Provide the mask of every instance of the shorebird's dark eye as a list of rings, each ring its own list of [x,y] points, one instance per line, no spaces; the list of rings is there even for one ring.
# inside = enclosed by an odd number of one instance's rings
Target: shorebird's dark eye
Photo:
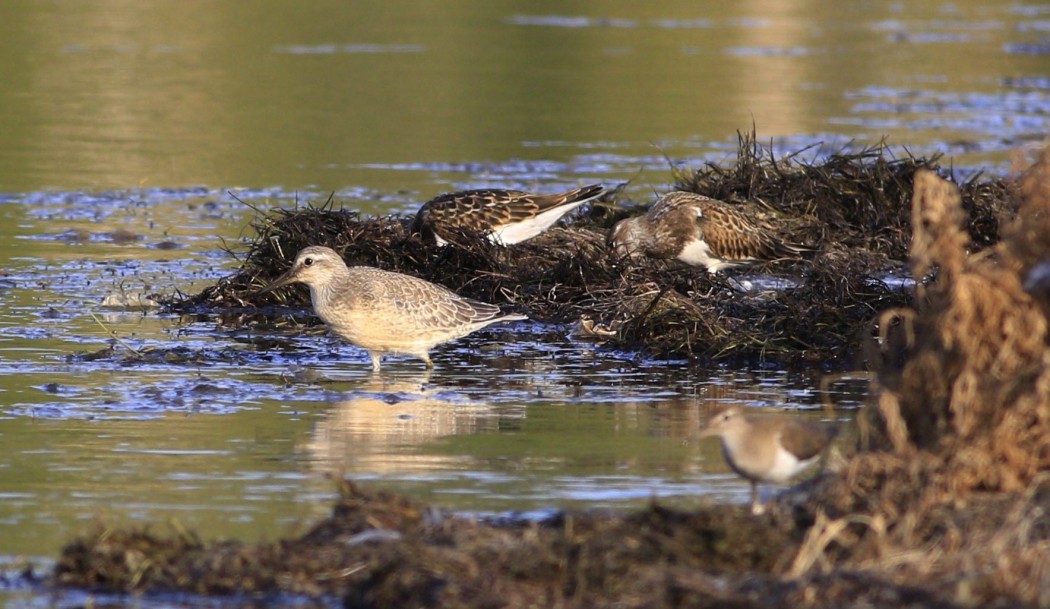
[[[303,262],[303,266],[310,267],[314,262],[313,258],[307,257],[309,258],[305,258]]]

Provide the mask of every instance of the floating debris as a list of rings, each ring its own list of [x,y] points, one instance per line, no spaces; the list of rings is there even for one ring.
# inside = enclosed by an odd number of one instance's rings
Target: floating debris
[[[101,302],[100,307],[105,309],[114,310],[134,310],[138,311],[155,309],[161,306],[153,294],[147,295],[143,293],[134,293],[123,292],[106,295]]]

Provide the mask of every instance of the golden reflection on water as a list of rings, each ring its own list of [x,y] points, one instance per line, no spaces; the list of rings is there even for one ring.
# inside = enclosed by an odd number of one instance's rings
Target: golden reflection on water
[[[497,423],[492,407],[482,402],[456,403],[440,397],[440,390],[425,387],[429,375],[421,375],[417,378],[391,380],[372,377],[355,389],[356,397],[333,403],[326,417],[317,424],[309,440],[302,447],[310,453],[314,467],[326,472],[377,475],[393,473],[405,476],[423,472],[463,469],[465,457],[419,452],[419,448],[438,438],[460,434],[490,433],[496,431]]]
[[[903,138],[896,144],[911,147],[952,137],[993,137],[995,133],[959,133],[933,109],[919,109],[916,119],[932,121],[929,128],[914,130],[892,112],[873,116],[875,127],[853,115],[857,92],[869,88],[994,91],[1003,75],[1041,73],[1040,57],[1003,53],[1004,40],[1027,32],[1013,27],[1023,16],[973,0],[953,3],[955,18],[946,20],[931,3],[898,6],[769,2],[764,0],[704,5],[678,0],[655,4],[614,2],[572,10],[529,8],[503,1],[474,6],[437,1],[405,9],[395,4],[322,1],[293,5],[285,1],[144,3],[121,0],[71,4],[11,0],[0,5],[0,35],[13,52],[0,55],[0,121],[6,128],[0,151],[0,192],[61,188],[127,188],[139,186],[282,187],[330,192],[357,184],[383,193],[414,191],[424,200],[449,183],[484,179],[485,164],[530,159],[564,164],[561,169],[528,171],[513,178],[532,182],[637,179],[666,183],[662,154],[674,159],[715,154],[754,123],[760,138],[807,135],[877,140],[884,134]],[[616,175],[603,175],[599,167],[613,161],[610,155],[626,157]],[[934,34],[933,43],[912,43],[907,34]],[[885,21],[904,30],[904,39],[886,32]],[[967,27],[983,20],[999,27]]]

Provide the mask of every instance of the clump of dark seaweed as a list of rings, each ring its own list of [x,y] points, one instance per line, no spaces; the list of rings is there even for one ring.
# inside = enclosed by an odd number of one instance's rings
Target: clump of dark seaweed
[[[762,294],[742,291],[734,279],[681,268],[661,261],[630,266],[616,259],[605,245],[605,232],[625,214],[626,206],[598,205],[534,239],[507,248],[495,245],[477,235],[461,234],[449,247],[435,247],[410,231],[410,218],[391,216],[365,217],[332,204],[260,213],[253,224],[258,236],[250,245],[241,271],[192,297],[171,302],[173,309],[195,311],[273,305],[306,306],[307,290],[293,286],[258,299],[253,292],[287,268],[298,250],[309,245],[326,245],[342,253],[349,264],[370,265],[422,277],[467,296],[503,305],[543,322],[572,323],[585,314],[616,331],[607,339],[615,347],[644,350],[654,355],[710,361],[821,361],[830,366],[849,367],[872,318],[881,310],[907,304],[905,290],[888,286],[880,280],[906,256],[910,232],[909,195],[916,170],[936,167],[936,159],[894,158],[884,144],[852,154],[838,154],[811,164],[790,157],[779,160],[756,144],[753,134],[741,137],[736,164],[728,167],[710,164],[688,175],[678,172],[676,187],[747,206],[760,219],[792,241],[818,246],[821,251],[807,261],[775,261],[764,269],[795,279],[799,287]],[[975,249],[998,241],[998,220],[1011,205],[1004,182],[970,182],[962,187]]]

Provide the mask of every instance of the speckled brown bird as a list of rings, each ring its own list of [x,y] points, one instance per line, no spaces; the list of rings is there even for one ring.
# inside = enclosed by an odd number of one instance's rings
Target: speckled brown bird
[[[261,294],[291,283],[303,283],[310,287],[312,307],[333,333],[368,352],[375,372],[379,370],[381,357],[387,353],[409,355],[423,360],[428,368],[433,367],[428,351],[436,346],[466,335],[493,323],[528,319],[522,315],[512,314],[502,315],[498,306],[462,297],[443,287],[416,277],[365,266],[348,267],[335,251],[327,247],[311,246],[299,251],[292,268],[256,293]]]
[[[814,249],[807,246],[787,243],[769,230],[759,225],[748,215],[724,202],[688,192],[676,191],[665,194],[643,215],[622,220],[613,227],[608,236],[608,242],[618,257],[636,260],[644,256],[660,259],[676,259],[688,265],[705,267],[711,274],[724,269],[750,265],[775,259],[797,257]]]
[[[564,215],[604,193],[604,186],[594,184],[560,194],[536,194],[513,190],[493,189],[471,190],[443,194],[423,204],[417,213],[412,230],[419,233],[425,238],[444,246],[454,235],[456,230],[466,230],[485,235],[494,243],[501,245],[511,245],[536,236],[548,228]]]
[[[749,481],[751,485],[752,511],[759,514],[764,510],[758,498],[757,482],[786,482],[817,461],[830,444],[837,432],[835,427],[784,415],[760,415],[746,414],[741,407],[734,406],[717,413],[700,433],[700,437],[719,437],[726,460],[735,472]]]

